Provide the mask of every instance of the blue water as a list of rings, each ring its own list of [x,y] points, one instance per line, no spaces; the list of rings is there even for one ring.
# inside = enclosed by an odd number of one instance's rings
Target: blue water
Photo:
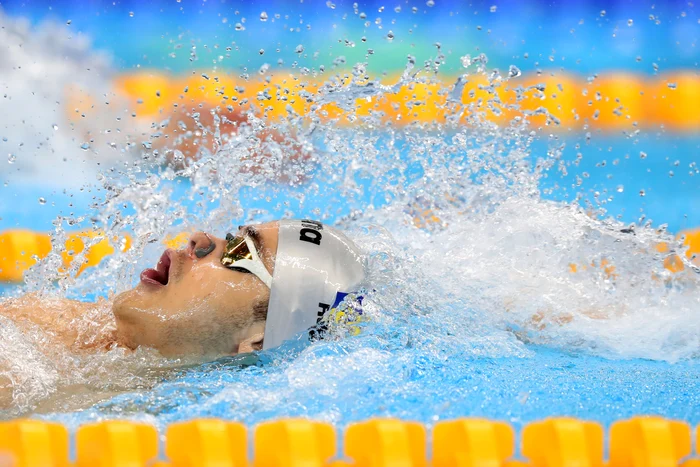
[[[638,414],[656,414],[700,424],[700,368],[696,359],[671,362],[596,356],[586,350],[567,350],[556,343],[550,346],[523,344],[512,334],[487,329],[482,337],[477,318],[467,310],[456,309],[451,319],[444,309],[433,317],[423,315],[419,305],[416,309],[397,310],[398,315],[410,318],[399,326],[380,322],[367,324],[361,336],[319,343],[290,342],[281,348],[261,353],[258,358],[236,357],[164,372],[156,386],[132,389],[82,411],[41,415],[74,427],[84,422],[106,418],[125,418],[147,421],[162,427],[171,422],[200,417],[218,417],[252,424],[280,417],[309,417],[335,423],[338,427],[373,416],[388,416],[428,423],[464,416],[480,416],[507,421],[518,429],[528,422],[550,416],[573,416],[607,423]],[[586,155],[580,165],[563,178],[555,172],[541,184],[544,191],[555,181],[571,183],[577,175],[589,172],[583,186],[591,191],[626,185],[606,208],[627,222],[637,221],[641,209],[658,225],[665,222],[673,232],[700,225],[700,178],[678,169],[697,159],[698,139],[666,136],[634,145],[620,139],[605,139],[582,149]],[[85,210],[94,193],[75,196],[26,185],[10,185],[2,189],[15,195],[13,201],[2,206],[2,229],[17,226],[48,230],[55,215]],[[332,191],[304,207],[309,211],[334,200]],[[183,180],[170,184],[176,198],[182,197],[190,186]],[[462,315],[469,333],[462,336],[450,321]],[[274,203],[264,203],[248,192],[246,202],[274,209]],[[611,161],[620,156],[621,164],[595,167],[603,159]],[[559,189],[544,198],[567,199],[568,195]],[[674,179],[662,176],[679,160]],[[547,147],[543,141],[532,146],[535,155]],[[45,196],[50,202],[39,206],[37,197]],[[640,149],[648,154],[647,159],[639,160]],[[639,197],[639,188],[646,189],[645,197]]]
[[[569,415],[605,423],[638,414],[656,414],[700,424],[700,385],[695,315],[680,317],[667,310],[676,327],[687,334],[647,350],[634,340],[640,331],[630,325],[619,327],[619,343],[567,328],[568,335],[547,345],[520,342],[513,332],[489,322],[490,317],[474,310],[468,276],[460,290],[430,292],[431,281],[398,273],[379,285],[375,301],[403,289],[407,292],[387,301],[359,336],[311,344],[295,341],[255,357],[233,357],[209,363],[162,369],[110,366],[99,359],[84,366],[107,372],[103,380],[91,385],[106,394],[84,411],[53,405],[40,416],[73,426],[98,419],[127,417],[160,425],[196,417],[213,416],[252,424],[284,416],[304,416],[344,425],[374,416],[392,416],[428,423],[462,416],[481,416],[508,421],[518,428],[527,422],[549,416]],[[53,18],[70,35],[92,37],[96,49],[106,49],[114,58],[116,71],[148,69],[189,72],[209,66],[227,44],[235,47],[222,68],[236,74],[258,69],[263,63],[316,67],[342,54],[348,63],[365,62],[373,74],[403,70],[409,52],[422,60],[435,55],[435,43],[440,41],[449,58],[442,71],[461,72],[460,54],[485,52],[490,58],[489,66],[506,70],[513,63],[526,72],[557,67],[583,76],[615,69],[646,75],[697,67],[698,14],[687,2],[599,2],[578,5],[538,2],[499,2],[493,13],[489,1],[469,5],[437,0],[435,7],[394,13],[388,5],[382,26],[364,27],[349,2],[337,2],[337,9],[305,2],[293,8],[274,2],[236,7],[228,3],[206,2],[195,8],[188,2],[92,2],[88,5],[61,1],[48,6],[38,2],[1,2],[2,12],[27,17],[35,24]],[[540,139],[530,146],[532,165],[554,144],[565,142],[566,177],[552,167],[539,184],[541,198],[569,203],[580,194],[579,204],[602,208],[626,224],[649,219],[655,227],[665,224],[672,233],[700,226],[700,175],[694,165],[700,158],[699,136],[648,133],[633,139],[615,135],[560,134],[556,143]],[[89,172],[87,185],[43,177],[25,181],[11,177],[3,158],[0,189],[0,231],[15,227],[51,232],[56,216],[88,216],[79,226],[85,228],[106,194]],[[366,190],[350,201],[337,189],[342,181],[317,179],[303,205],[294,197],[285,206],[272,186],[263,194],[257,189],[232,187],[249,213],[264,208],[268,217],[278,217],[288,211],[305,218],[333,209],[330,222],[359,207],[377,209],[390,203],[383,191]],[[206,196],[187,199],[190,181],[178,179],[160,185],[173,191],[171,198],[193,212],[217,208],[218,200],[196,207]],[[635,323],[647,338],[663,331],[663,317],[645,314]],[[13,131],[0,144],[2,155],[29,141],[15,141]],[[414,181],[424,176],[423,167],[402,167],[405,176]],[[290,14],[301,31],[290,30],[285,19],[272,23],[273,14]],[[645,292],[632,288],[616,299],[632,303]],[[329,42],[336,48],[317,62],[313,44],[323,44],[323,55]],[[134,384],[110,383],[122,373],[136,372]],[[36,137],[43,142],[54,117],[48,116]],[[372,22],[381,3],[362,4]],[[337,46],[328,39],[354,39],[356,47]],[[107,294],[105,283],[81,298]],[[245,31],[231,31],[244,15],[248,18]],[[18,287],[0,283],[0,294],[15,293]],[[408,262],[405,270],[441,267]],[[266,23],[256,19],[264,8],[271,16]],[[621,357],[652,353],[654,360]],[[449,239],[471,247],[471,237]],[[690,358],[672,358],[680,346]],[[56,160],[37,158],[44,169]],[[393,41],[385,40],[389,27],[397,35]],[[369,186],[369,179],[356,178],[355,184]],[[296,54],[297,43],[306,46],[305,54]],[[287,191],[305,192],[311,183]],[[72,147],[80,157],[80,137]],[[192,45],[196,46],[197,58],[190,62]],[[412,239],[400,238],[405,249]],[[578,151],[584,157],[574,166]]]
[[[595,201],[593,193],[597,191],[603,192],[602,200],[612,195],[613,200],[602,205],[611,217],[618,217],[625,222],[637,222],[643,213],[656,226],[666,223],[671,233],[700,226],[700,176],[697,165],[690,165],[700,159],[700,140],[697,136],[677,134],[643,135],[632,141],[623,137],[597,135],[587,145],[584,136],[575,134],[563,134],[557,144],[566,143],[562,159],[568,163],[568,172],[565,177],[553,167],[540,183],[542,198],[571,202],[580,191],[591,202]],[[104,198],[104,191],[98,184],[89,189],[55,187],[61,181],[43,180],[41,184],[11,180],[0,188],[4,202],[0,206],[0,230],[23,228],[39,231],[51,231],[56,216],[80,216],[88,214],[94,201]],[[342,209],[344,203],[332,189],[321,190],[305,201],[303,215],[312,215],[315,209],[326,207],[330,203],[341,203],[339,217],[348,213]],[[242,195],[250,208],[265,208],[279,215],[285,211],[273,208],[276,203],[260,201],[260,192],[243,189]],[[173,191],[173,198],[182,200],[184,205],[192,207],[193,203],[184,198],[191,185],[187,179],[179,179],[166,185]],[[540,138],[530,147],[532,164],[545,155],[550,143]],[[368,193],[362,201],[376,206],[384,204],[381,193]],[[571,165],[579,152],[584,156],[578,165]],[[582,178],[583,184],[574,187],[577,176]],[[40,196],[48,200],[44,206],[38,203]],[[560,187],[554,191],[547,192],[556,185]],[[643,160],[640,155],[643,151],[646,155]],[[620,185],[624,191],[617,191]]]
[[[122,417],[155,423],[162,428],[169,423],[200,417],[216,417],[243,422],[249,425],[281,417],[308,417],[334,423],[341,428],[352,422],[374,417],[396,417],[430,424],[442,420],[468,416],[484,417],[510,422],[517,430],[529,422],[551,416],[571,416],[608,423],[640,414],[655,414],[686,421],[694,425],[700,423],[700,368],[695,360],[673,364],[643,360],[613,360],[537,347],[529,347],[527,357],[477,357],[446,348],[437,349],[396,339],[376,337],[369,347],[360,337],[341,342],[316,344],[301,351],[274,350],[263,353],[257,365],[243,367],[232,358],[182,371],[150,390],[124,394],[82,412],[46,416],[73,427],[90,420]]]

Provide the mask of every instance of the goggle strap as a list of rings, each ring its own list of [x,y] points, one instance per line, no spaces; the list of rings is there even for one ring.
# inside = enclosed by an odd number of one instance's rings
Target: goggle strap
[[[245,269],[255,275],[269,288],[271,288],[272,282],[272,277],[265,266],[261,259],[260,259],[254,244],[250,238],[247,235],[244,239],[253,259],[244,259],[236,261],[227,267],[236,267]]]

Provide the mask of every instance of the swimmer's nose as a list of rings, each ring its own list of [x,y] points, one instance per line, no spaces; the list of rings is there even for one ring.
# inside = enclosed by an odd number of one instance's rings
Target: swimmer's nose
[[[191,236],[188,244],[187,251],[188,256],[193,259],[198,258],[200,259],[205,257],[211,253],[216,249],[216,241],[208,234],[204,232],[197,232]]]

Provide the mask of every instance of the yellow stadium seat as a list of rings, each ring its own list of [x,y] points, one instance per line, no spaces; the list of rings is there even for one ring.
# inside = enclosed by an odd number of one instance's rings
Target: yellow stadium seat
[[[26,230],[10,230],[0,233],[0,281],[4,281],[17,282],[22,281],[24,272],[36,263],[36,258],[44,258],[51,250],[51,244],[50,237],[46,234],[41,234]]]
[[[690,427],[685,423],[654,416],[652,417],[636,417],[629,420],[621,421],[612,424],[610,431],[610,447],[609,454],[610,458],[609,467],[676,467],[681,459],[690,454],[691,446]]]
[[[346,429],[344,448],[345,456],[352,459],[355,467],[426,467],[426,435],[424,425],[413,422],[405,422],[394,419],[374,419],[369,421],[351,425]]]
[[[547,420],[531,423],[524,428],[522,436],[522,451],[524,456],[528,458],[534,467],[603,467],[603,427],[597,423],[584,421],[571,418],[553,418]]]
[[[156,430],[153,426],[149,425],[124,421],[109,421],[96,424],[83,426],[79,428],[76,434],[76,452],[77,456],[76,467],[132,467],[141,466],[155,459],[158,452],[158,438]]]
[[[290,419],[264,423],[256,428],[254,438],[254,467],[325,467],[330,458],[336,456],[336,435],[333,426],[329,424],[300,419]]]
[[[62,425],[34,420],[17,420],[13,421],[0,422],[0,465],[13,465],[17,467],[66,467],[70,466],[68,457],[69,443],[68,432]]]
[[[166,433],[166,454],[171,463],[171,467],[247,467],[247,439],[246,428],[242,424],[226,422],[212,419],[207,420],[203,419],[181,423],[176,423],[169,426]]]
[[[506,422],[497,422],[481,419],[462,419],[437,423],[433,430],[433,467],[497,467],[505,465],[505,461],[513,455],[514,449],[514,436],[513,429]]]

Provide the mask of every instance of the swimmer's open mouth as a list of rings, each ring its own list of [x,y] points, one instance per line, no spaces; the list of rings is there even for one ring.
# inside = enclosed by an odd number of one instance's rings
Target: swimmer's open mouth
[[[140,277],[141,282],[154,285],[163,286],[168,285],[171,262],[169,254],[169,250],[166,250],[161,257],[155,268],[148,268],[141,272]]]

